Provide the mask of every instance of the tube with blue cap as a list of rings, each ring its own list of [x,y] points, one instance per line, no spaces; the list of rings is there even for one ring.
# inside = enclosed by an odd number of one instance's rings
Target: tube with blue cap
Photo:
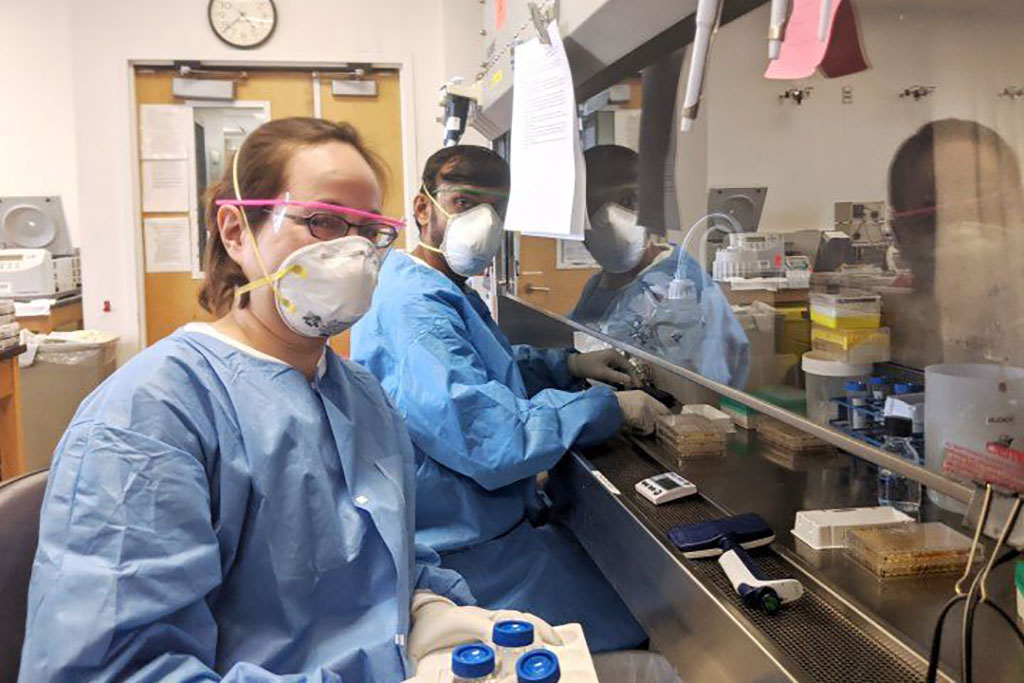
[[[485,683],[494,680],[493,676],[495,669],[495,654],[492,648],[482,643],[474,643],[457,647],[453,650],[451,658],[452,683]]]
[[[517,683],[558,683],[561,678],[559,661],[556,655],[548,649],[537,649],[521,656],[516,665],[516,677]]]
[[[723,0],[700,0],[696,11],[695,30],[686,94],[683,104],[681,123],[681,132],[688,132],[696,119],[704,81],[710,55],[712,37],[721,15]]]

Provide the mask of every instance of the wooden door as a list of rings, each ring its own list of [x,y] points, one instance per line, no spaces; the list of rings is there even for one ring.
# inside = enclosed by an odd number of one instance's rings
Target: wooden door
[[[588,279],[598,272],[598,268],[583,268],[561,269],[557,268],[557,240],[549,238],[522,236],[519,241],[519,265],[520,271],[517,283],[518,296],[551,312],[566,316],[574,309]]]
[[[380,71],[367,76],[378,81],[377,97],[336,98],[331,95],[329,78],[321,86],[322,117],[329,120],[347,121],[355,126],[387,163],[390,177],[384,210],[389,215],[404,216],[399,76],[397,71]],[[145,273],[144,279],[147,343],[153,344],[184,324],[194,321],[208,321],[213,318],[197,303],[202,279],[194,279],[191,272]],[[247,78],[237,81],[236,100],[269,103],[270,119],[314,115],[314,81],[311,71],[285,70],[248,71]],[[139,67],[135,73],[136,104],[185,104],[171,93],[172,70]],[[348,334],[332,339],[332,346],[343,355],[348,356]],[[143,212],[143,219],[152,216],[167,216],[176,214],[150,214]]]
[[[321,85],[321,111],[324,119],[351,122],[360,132],[369,146],[380,155],[387,167],[388,175],[383,208],[385,215],[399,217],[406,215],[404,195],[399,73],[392,71],[372,73],[364,78],[377,81],[377,95],[372,97],[360,96],[335,97],[332,93],[330,76],[323,77]],[[350,333],[346,332],[332,339],[332,348],[341,355],[348,357]],[[400,235],[396,245],[404,244],[404,235]]]

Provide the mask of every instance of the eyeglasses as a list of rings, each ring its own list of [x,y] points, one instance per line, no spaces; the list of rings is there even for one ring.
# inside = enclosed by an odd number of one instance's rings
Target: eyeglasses
[[[490,203],[500,216],[504,216],[507,208],[509,193],[501,188],[466,186],[462,185],[452,186],[441,185],[436,188],[433,194],[423,186],[421,191],[436,203],[440,201],[440,194],[452,194],[457,195],[448,202],[454,213],[460,213],[468,210],[481,203]],[[438,203],[438,207],[444,210]]]
[[[323,241],[336,239],[354,234],[366,238],[378,248],[387,248],[397,239],[399,229],[405,226],[404,220],[383,216],[373,212],[317,201],[291,201],[286,193],[286,199],[217,199],[214,205],[221,206],[256,207],[273,214],[277,212],[295,222],[306,226],[312,236]],[[307,216],[300,216],[283,213],[283,206],[293,206],[322,210]],[[357,222],[348,216],[360,219],[363,222]]]
[[[314,213],[308,216],[299,216],[283,212],[283,216],[299,224],[305,225],[313,237],[319,240],[328,241],[352,235],[357,235],[368,240],[377,248],[387,248],[398,238],[398,229],[382,222],[367,222],[357,223],[337,214],[327,213]],[[269,213],[273,213],[272,209],[264,209]]]

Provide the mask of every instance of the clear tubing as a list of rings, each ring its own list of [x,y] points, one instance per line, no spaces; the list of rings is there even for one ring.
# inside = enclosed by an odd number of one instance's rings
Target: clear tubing
[[[706,237],[713,230],[719,230],[726,234],[742,231],[742,227],[733,216],[719,212],[712,212],[698,219],[687,231],[682,241],[674,279],[680,280],[684,279],[685,271],[684,265],[685,261],[685,254],[688,253],[697,230],[703,224],[704,230],[699,233],[701,241],[700,258],[701,269],[705,267],[706,259]],[[711,218],[723,218],[730,224],[728,229],[709,223]]]

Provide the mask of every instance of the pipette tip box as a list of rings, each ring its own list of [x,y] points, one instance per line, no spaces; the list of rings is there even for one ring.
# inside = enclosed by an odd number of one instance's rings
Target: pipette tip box
[[[797,511],[792,534],[815,550],[820,550],[845,547],[848,530],[863,527],[907,523],[914,521],[911,517],[890,506],[869,507]]]

